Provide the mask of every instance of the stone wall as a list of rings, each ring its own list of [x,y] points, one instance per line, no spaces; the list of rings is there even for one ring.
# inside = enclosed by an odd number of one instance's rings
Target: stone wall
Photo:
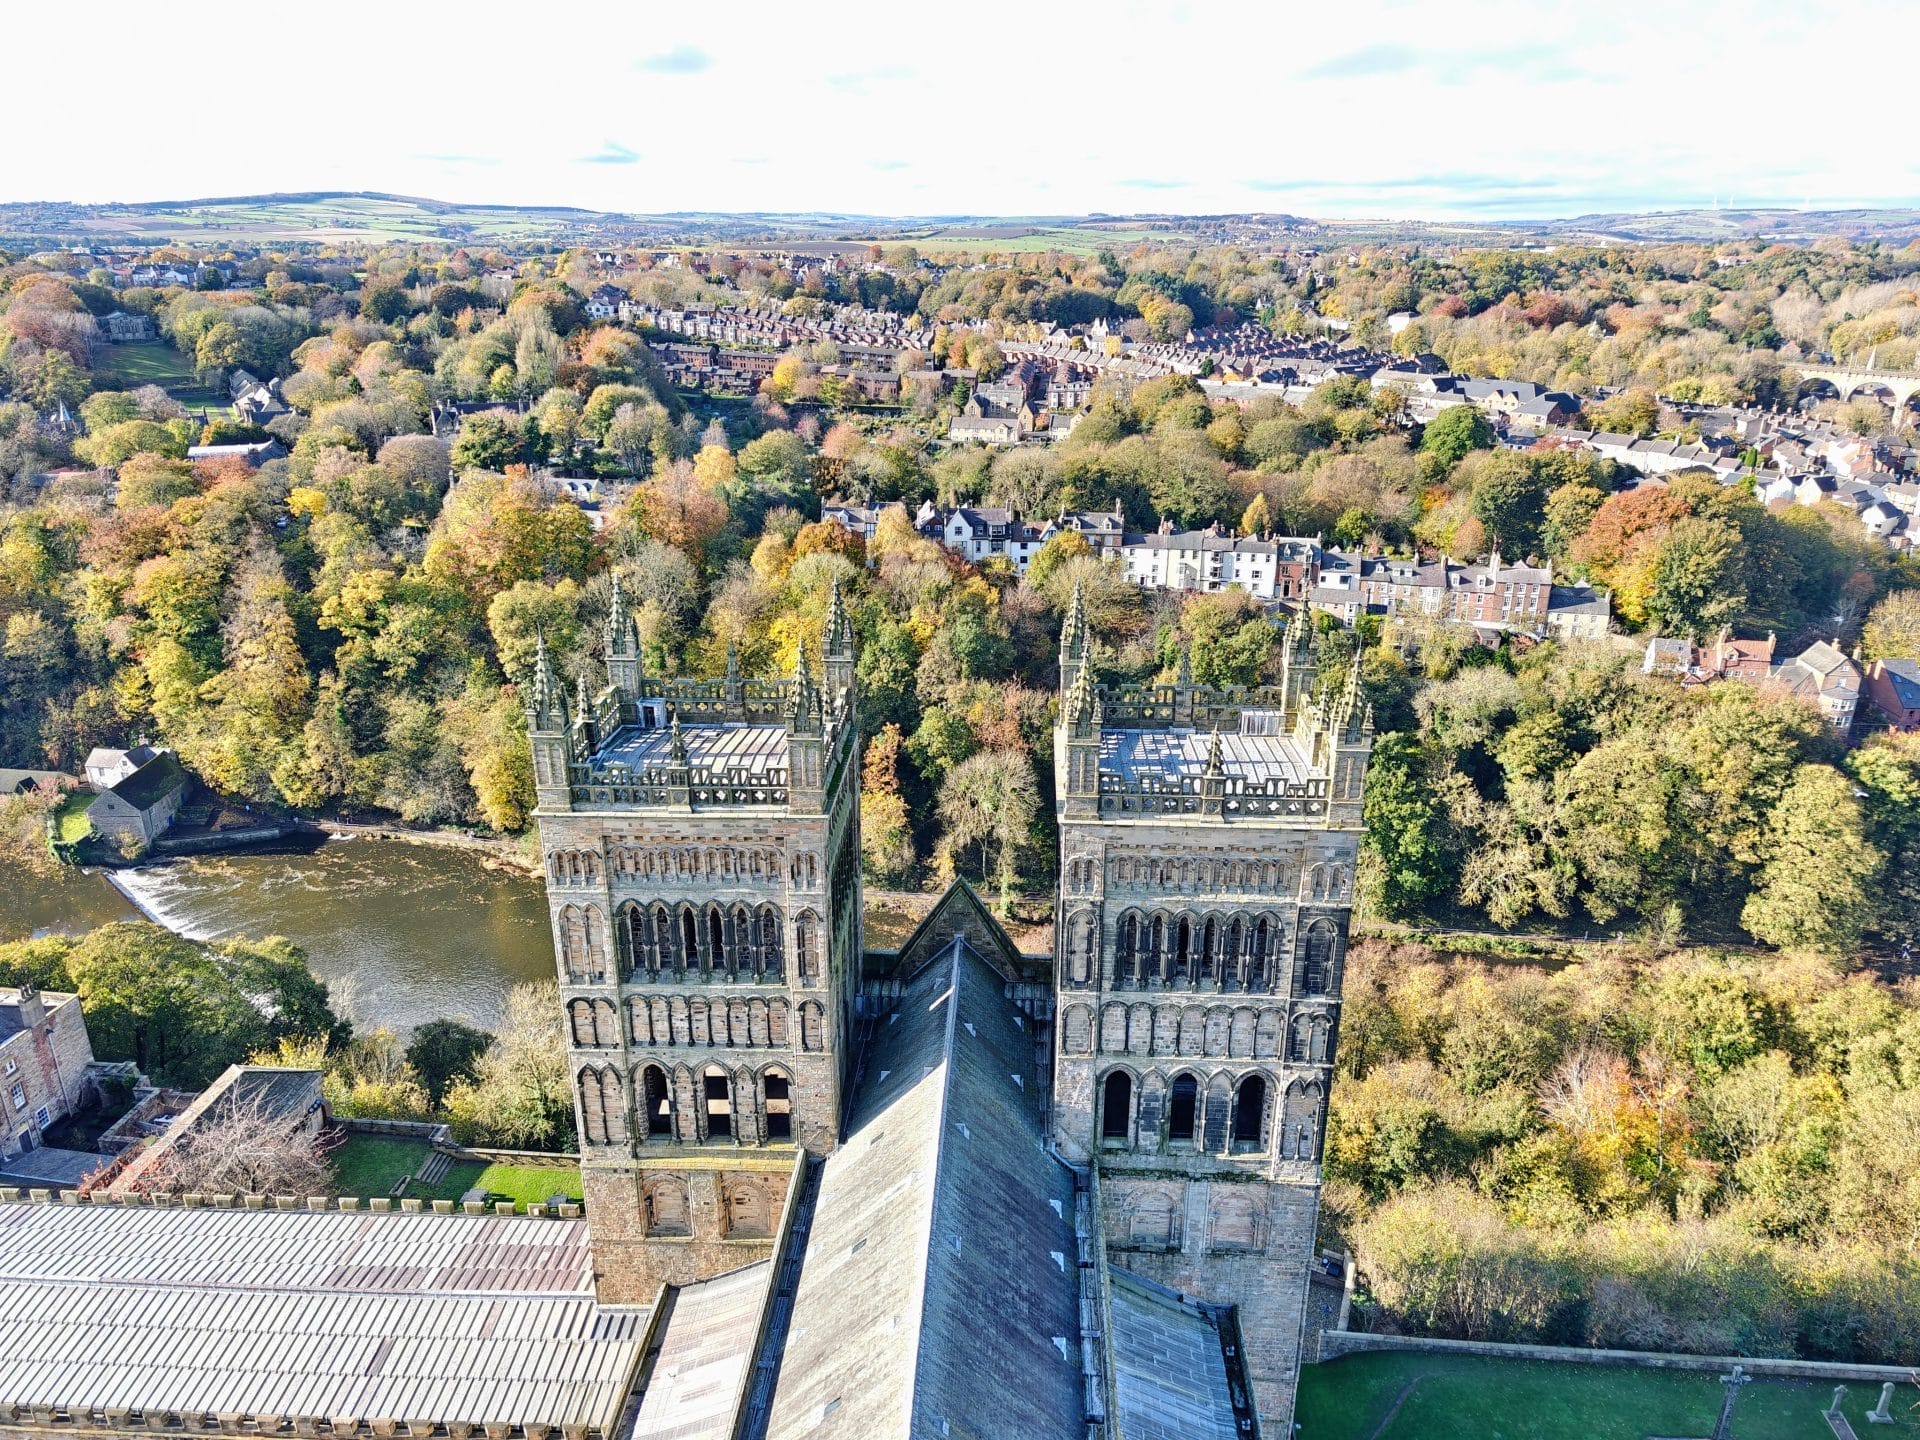
[[[37,1117],[41,1107],[47,1108],[49,1126],[81,1105],[91,1084],[87,1071],[94,1058],[81,1004],[77,995],[29,990],[8,991],[10,1017],[22,1027],[0,1044],[0,1154],[13,1155],[29,1134],[37,1137],[44,1128]]]
[[[682,1285],[716,1277],[773,1255],[785,1213],[804,1168],[804,1151],[785,1156],[744,1150],[728,1154],[691,1152],[657,1158],[643,1156],[638,1164],[587,1168],[582,1173],[587,1212],[591,1220],[597,1295],[602,1304],[651,1304],[663,1284]]]
[[[1107,1250],[1112,1263],[1194,1298],[1238,1307],[1247,1370],[1264,1432],[1281,1436],[1292,1434],[1292,1416],[1319,1201],[1317,1184],[1273,1182],[1245,1175],[1199,1179],[1121,1175],[1102,1169],[1099,1188]],[[1143,1212],[1155,1216],[1170,1203],[1171,1229],[1164,1244],[1145,1243],[1136,1222]],[[1257,1233],[1246,1230],[1249,1215],[1257,1222]]]
[[[1724,1356],[1448,1340],[1438,1338],[1324,1330],[1319,1335],[1320,1362],[1331,1361],[1350,1354],[1386,1352],[1452,1354],[1530,1361],[1727,1373],[1736,1365],[1756,1376],[1831,1382],[1910,1382],[1914,1372],[1908,1367],[1852,1364],[1791,1359]],[[1920,1342],[1916,1342],[1916,1362],[1920,1364]]]

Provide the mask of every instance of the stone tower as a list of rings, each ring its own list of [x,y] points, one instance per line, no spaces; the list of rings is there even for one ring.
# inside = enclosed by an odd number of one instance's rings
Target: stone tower
[[[1107,1245],[1117,1263],[1193,1297],[1238,1306],[1250,1375],[1267,1434],[1289,1435],[1319,1200],[1321,1150],[1372,725],[1355,667],[1317,701],[1306,624],[1297,623],[1284,649],[1282,684],[1253,691],[1192,685],[1183,660],[1179,684],[1104,688],[1093,680],[1087,619],[1076,593],[1061,638],[1062,707],[1055,738],[1061,844],[1053,1133],[1067,1158],[1098,1167]]]
[[[664,679],[647,675],[636,627],[616,582],[605,638],[609,684],[591,701],[582,685],[572,715],[544,643],[538,647],[527,707],[545,869],[600,1299],[648,1303],[661,1283],[688,1283],[764,1257],[787,1199],[799,1149],[821,1155],[837,1144],[862,950],[858,820],[859,752],[852,632],[836,589],[825,628],[823,684],[803,650],[791,680],[746,680],[733,653],[721,680]]]

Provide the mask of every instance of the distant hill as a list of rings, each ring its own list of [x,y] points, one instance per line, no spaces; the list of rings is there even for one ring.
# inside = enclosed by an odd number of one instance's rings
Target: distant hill
[[[1762,239],[1791,243],[1804,243],[1830,236],[1904,244],[1920,237],[1920,208],[1821,210],[1775,209],[1698,209],[1644,213],[1595,214],[1545,222],[1545,227],[1555,233],[1646,241]]]
[[[767,245],[843,245],[871,240],[908,240],[928,246],[989,251],[1057,249],[1086,251],[1148,240],[1206,243],[1256,243],[1324,237],[1344,242],[1395,239],[1447,244],[1499,244],[1520,241],[1694,241],[1764,239],[1803,244],[1830,234],[1902,245],[1920,236],[1920,209],[1849,210],[1716,209],[1596,214],[1534,221],[1462,222],[1314,219],[1285,214],[1022,216],[876,216],[829,212],[714,212],[612,213],[574,207],[469,204],[369,191],[317,191],[86,205],[64,202],[0,203],[0,245],[16,249],[90,242],[116,244],[239,244],[437,241],[450,244]]]

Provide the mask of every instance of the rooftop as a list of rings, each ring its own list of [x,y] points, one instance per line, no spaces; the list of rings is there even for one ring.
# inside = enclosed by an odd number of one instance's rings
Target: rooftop
[[[646,1311],[600,1309],[594,1302],[585,1222],[526,1218],[9,1204],[0,1207],[0,1406],[48,1406],[70,1411],[115,1408],[161,1413],[380,1419],[478,1424],[573,1425],[612,1434],[641,1357]]]
[[[1110,1270],[1110,1301],[1114,1374],[1120,1433],[1127,1440],[1239,1440],[1218,1312],[1123,1270]]]
[[[825,1164],[768,1428],[769,1440],[848,1437],[877,1440],[947,1433],[1066,1440],[1084,1435],[1074,1177],[1047,1149],[1033,1031],[1005,995],[1003,978],[963,940],[957,939],[907,983],[897,1009],[876,1029],[846,1142]]]
[[[758,779],[785,768],[788,755],[786,731],[782,725],[759,723],[702,723],[683,724],[679,730],[689,766],[700,770],[744,772]],[[612,734],[593,755],[597,764],[623,764],[637,771],[671,764],[672,729],[627,725]]]
[[[631,1440],[731,1440],[737,1411],[752,1361],[773,1264],[763,1261],[708,1281],[684,1286],[673,1292],[661,1344],[636,1418]]]
[[[1145,778],[1172,781],[1200,778],[1206,772],[1214,733],[1190,727],[1186,729],[1102,729],[1099,767],[1130,781]],[[1303,750],[1292,736],[1221,732],[1218,737],[1224,771],[1228,777],[1251,782],[1297,784],[1318,777]]]

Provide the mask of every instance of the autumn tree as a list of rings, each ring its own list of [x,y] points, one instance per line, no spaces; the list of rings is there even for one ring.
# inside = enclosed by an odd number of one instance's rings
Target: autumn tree
[[[943,863],[950,867],[956,852],[977,848],[982,878],[998,888],[1000,913],[1007,915],[1017,879],[1019,851],[1029,842],[1029,833],[1037,808],[1037,786],[1031,762],[1024,751],[1006,749],[980,752],[956,764],[940,786],[938,808],[945,829],[941,841]]]

